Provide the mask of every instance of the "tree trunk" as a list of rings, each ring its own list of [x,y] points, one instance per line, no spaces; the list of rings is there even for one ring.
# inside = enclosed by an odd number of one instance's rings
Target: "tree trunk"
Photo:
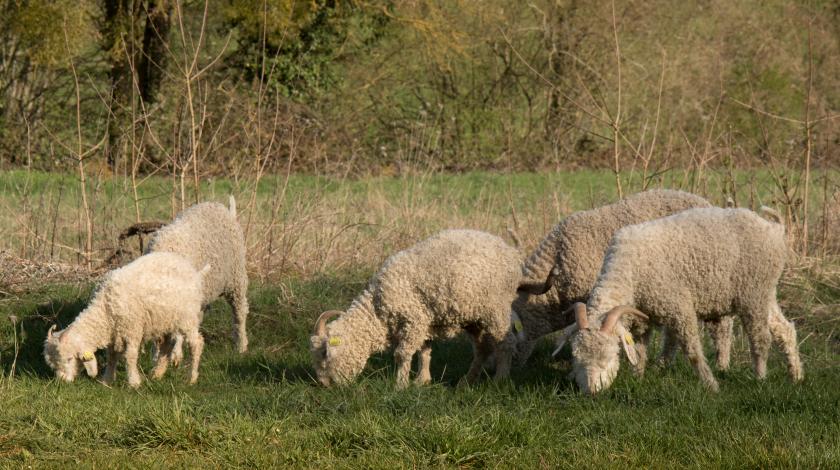
[[[108,165],[115,172],[120,161],[125,136],[145,135],[141,128],[147,124],[143,119],[143,108],[137,106],[141,99],[145,109],[156,102],[162,80],[167,54],[168,37],[171,27],[171,13],[173,5],[171,0],[104,0],[104,20],[102,28],[103,46],[110,62],[109,75],[111,86],[111,114],[108,124],[108,143],[105,152]],[[129,142],[138,147],[140,157],[145,153],[147,162],[154,159],[144,142]],[[132,126],[139,126],[142,132],[134,133]]]
[[[145,12],[146,18],[142,44],[142,53],[138,62],[138,81],[140,96],[146,110],[157,101],[166,64],[169,32],[171,28],[171,15],[174,4],[169,0],[148,0],[147,7]],[[160,158],[151,145],[148,138],[144,138],[140,145],[139,157],[150,167],[157,167],[160,163]],[[147,125],[144,115],[138,125],[141,129]],[[148,136],[148,132],[140,131],[141,135]]]
[[[142,44],[142,54],[138,62],[138,79],[140,91],[140,97],[147,106],[156,102],[167,58],[167,49],[169,32],[171,28],[171,14],[173,6],[171,1],[165,0],[148,0],[146,12],[146,18]]]
[[[115,171],[119,158],[119,145],[126,128],[127,121],[130,117],[133,82],[133,75],[132,65],[135,48],[133,7],[135,2],[131,0],[104,0],[104,18],[102,34],[104,42],[103,46],[109,61],[109,77],[111,85],[110,101],[109,105],[111,113],[108,122],[108,141],[105,150],[106,159],[110,168]]]

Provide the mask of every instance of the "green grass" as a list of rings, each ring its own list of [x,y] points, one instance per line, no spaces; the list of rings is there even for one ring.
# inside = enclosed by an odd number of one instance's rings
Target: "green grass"
[[[408,467],[588,468],[605,467],[703,468],[840,467],[840,322],[832,307],[840,304],[840,288],[830,263],[797,271],[779,291],[786,315],[797,322],[806,378],[800,385],[789,382],[781,354],[772,352],[767,381],[756,381],[749,367],[749,352],[743,334],[737,337],[732,371],[717,374],[722,389],[718,395],[707,393],[683,358],[669,371],[653,367],[642,379],[632,375],[625,364],[612,388],[596,398],[582,396],[566,377],[570,366],[568,353],[557,362],[550,360],[550,344],[541,345],[526,368],[514,371],[511,381],[498,385],[487,379],[472,388],[456,386],[471,360],[470,346],[463,338],[433,345],[432,386],[395,390],[392,358],[387,354],[372,357],[362,377],[349,387],[325,389],[314,384],[307,344],[314,318],[324,309],[345,308],[393,246],[404,245],[439,224],[469,223],[502,234],[513,204],[523,220],[529,215],[552,225],[555,212],[540,215],[554,192],[572,210],[611,200],[615,192],[609,172],[587,171],[572,173],[518,174],[477,173],[341,181],[297,175],[290,180],[288,202],[323,196],[326,209],[346,207],[352,217],[379,222],[348,242],[348,247],[309,274],[282,273],[268,281],[251,283],[250,352],[241,356],[232,349],[230,308],[221,301],[211,305],[202,328],[207,343],[197,386],[186,386],[186,369],[171,370],[160,382],[146,382],[137,390],[128,389],[122,367],[116,385],[110,389],[82,376],[72,384],[57,383],[41,357],[45,330],[54,322],[65,327],[87,304],[91,285],[37,285],[29,292],[0,297],[0,430],[0,468],[81,466],[86,468],[215,467],[403,468]],[[29,191],[21,189],[29,176],[23,172],[0,173],[0,198],[6,219],[13,220],[20,195],[28,193],[31,207],[48,207],[64,183],[63,199],[74,208],[74,177],[33,173]],[[141,187],[148,214],[166,213],[168,181],[152,178]],[[335,238],[314,232],[308,245],[290,245],[289,257],[322,249]],[[203,196],[248,191],[225,179],[205,183]],[[125,202],[124,180],[104,180],[95,187]],[[765,182],[755,190],[769,197],[767,174],[738,173],[741,189],[752,176]],[[267,204],[276,188],[269,177],[259,187],[258,204]],[[10,314],[18,316],[18,351],[13,378],[9,378],[16,351]],[[537,219],[526,232],[534,242],[542,233]],[[666,187],[680,187],[676,173],[665,179]],[[353,249],[364,255],[355,262],[343,262]],[[708,184],[710,197],[720,195],[714,187],[721,175]],[[329,223],[341,228],[347,221],[340,217]],[[66,230],[76,230],[73,220],[65,222]],[[151,370],[147,352],[142,367]],[[306,216],[305,207],[292,215]],[[4,249],[14,245],[7,237]]]
[[[771,355],[769,379],[761,383],[752,376],[743,347],[737,351],[734,370],[718,374],[722,391],[716,395],[706,392],[684,360],[671,370],[651,369],[644,378],[633,377],[624,366],[612,389],[595,399],[581,395],[566,378],[568,359],[552,364],[547,344],[540,348],[526,369],[516,371],[509,383],[497,384],[487,380],[474,387],[456,387],[469,362],[470,350],[464,339],[436,344],[433,350],[433,386],[395,390],[393,364],[389,355],[374,356],[362,378],[349,387],[324,389],[314,383],[306,344],[314,317],[325,308],[345,306],[363,286],[368,273],[360,272],[251,288],[250,351],[242,356],[233,351],[230,339],[230,313],[226,303],[213,303],[203,327],[208,342],[197,386],[186,386],[184,368],[172,371],[160,382],[145,382],[137,391],[127,388],[122,369],[117,384],[110,389],[83,377],[70,384],[56,382],[40,357],[45,330],[54,319],[64,326],[84,307],[89,289],[55,285],[2,304],[0,318],[14,312],[22,318],[24,331],[15,377],[0,384],[4,404],[0,413],[0,461],[5,467],[82,465],[86,467],[298,466],[327,468],[464,467],[599,467],[603,466],[676,467],[837,467],[840,463],[840,357],[836,341],[800,328],[807,377],[803,384],[792,384],[786,377],[780,354]],[[4,321],[2,359],[7,377],[13,352],[11,323]]]
[[[356,179],[346,179],[298,174],[290,175],[285,197],[288,203],[301,196],[344,194],[363,196],[374,190],[379,191],[388,199],[405,197],[407,193],[433,198],[456,195],[468,202],[492,195],[511,196],[515,204],[522,206],[556,192],[582,209],[614,200],[616,191],[613,173],[607,170],[582,169],[575,171],[528,173],[504,173],[475,171],[457,174],[439,173],[398,177],[384,176]],[[19,170],[0,171],[0,197],[14,203],[27,196],[34,199],[49,194],[72,207],[78,205],[79,182],[77,174]],[[649,182],[650,187],[662,187],[690,190],[704,195],[716,202],[723,202],[728,170],[709,168],[699,175],[695,172],[672,169]],[[777,188],[772,175],[769,171],[748,171],[736,170],[734,174],[739,202],[745,206],[752,189],[766,202]],[[142,209],[151,209],[156,214],[171,203],[172,180],[161,177],[139,178],[138,191]],[[112,202],[131,199],[131,181],[125,178],[88,175],[90,197]],[[252,181],[244,179],[237,181],[221,178],[211,178],[200,182],[201,199],[224,200],[229,193],[240,194],[240,208],[244,202],[241,198],[253,190]],[[272,198],[285,182],[285,175],[269,175],[261,180],[257,188],[258,200]],[[622,186],[626,193],[641,191],[641,170],[622,171]],[[837,171],[816,171],[812,171],[812,184],[816,184],[827,172],[831,178],[837,178]],[[188,200],[193,197],[193,184],[187,182],[186,192]],[[791,171],[791,185],[802,175]],[[813,204],[820,203],[819,194],[812,194]]]
[[[472,172],[461,174],[435,174],[343,179],[292,174],[287,185],[284,176],[268,175],[255,186],[249,179],[208,179],[201,182],[199,200],[227,202],[228,194],[236,195],[240,220],[246,228],[251,271],[260,278],[315,273],[361,265],[372,270],[386,255],[443,228],[470,227],[505,235],[508,227],[515,227],[525,244],[537,243],[558,219],[575,210],[590,208],[617,200],[613,173],[602,170],[583,170],[572,172],[515,173]],[[25,258],[79,264],[86,254],[86,231],[78,182],[75,175],[17,171],[0,172],[0,248]],[[138,207],[135,211],[132,185],[129,179],[89,177],[88,195],[92,224],[91,262],[97,266],[116,250],[118,235],[127,227],[139,220],[169,220],[181,207],[179,189],[173,193],[172,180],[156,176],[143,180],[137,189]],[[728,171],[707,169],[701,175],[680,170],[667,171],[649,186],[692,190],[716,204],[723,204],[731,188]],[[734,173],[737,205],[753,207],[766,203],[786,211],[771,173],[738,171]],[[835,181],[838,172],[814,172],[810,195],[809,215],[812,236],[818,236],[823,204],[822,175]],[[639,170],[622,173],[622,184],[625,195],[642,189]],[[186,206],[195,200],[189,184],[185,189]],[[122,248],[134,248],[137,244],[132,241]]]

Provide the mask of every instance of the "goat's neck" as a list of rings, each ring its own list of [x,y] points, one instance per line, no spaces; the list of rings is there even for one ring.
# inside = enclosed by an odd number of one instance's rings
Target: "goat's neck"
[[[352,331],[354,331],[355,336],[354,340],[366,345],[370,354],[384,350],[388,347],[389,332],[384,322],[376,315],[374,306],[372,293],[367,290],[355,299],[343,317]]]
[[[66,330],[64,334],[73,339],[77,348],[89,351],[94,351],[109,345],[112,341],[112,326],[107,314],[106,309],[102,302],[93,301],[76,319]]]

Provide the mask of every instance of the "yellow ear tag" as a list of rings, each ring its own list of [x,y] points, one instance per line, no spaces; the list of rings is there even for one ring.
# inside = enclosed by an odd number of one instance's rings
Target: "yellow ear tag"
[[[83,353],[82,358],[84,362],[90,361],[94,359],[94,355],[91,351],[87,351]]]
[[[634,343],[634,341],[632,335],[629,333],[625,333],[624,339],[629,345],[633,345]]]
[[[341,341],[342,340],[338,337],[330,337],[328,343],[331,346],[336,346],[340,345]]]
[[[514,330],[517,332],[521,332],[523,328],[522,322],[519,320],[517,320],[513,322]]]

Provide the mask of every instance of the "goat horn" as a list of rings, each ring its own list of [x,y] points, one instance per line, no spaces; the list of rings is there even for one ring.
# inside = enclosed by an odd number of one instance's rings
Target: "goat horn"
[[[53,337],[53,334],[57,327],[54,323],[48,330],[47,334],[47,338],[50,339],[54,338]]]
[[[587,310],[586,305],[580,302],[576,302],[572,307],[574,310],[576,323],[579,329],[587,329],[589,325],[588,324]]]
[[[326,311],[321,314],[316,321],[314,330],[314,334],[318,336],[322,336],[326,335],[326,323],[331,319],[338,316],[342,315],[344,312],[336,310],[329,310],[331,311]]]
[[[532,295],[544,295],[553,287],[555,279],[558,273],[554,266],[550,271],[544,282],[540,283],[522,283],[517,289],[517,293],[526,293]]]
[[[607,314],[600,329],[601,332],[608,333],[612,331],[621,316],[625,313],[630,313],[644,320],[648,320],[648,316],[633,307],[627,306],[617,306],[610,310]]]

